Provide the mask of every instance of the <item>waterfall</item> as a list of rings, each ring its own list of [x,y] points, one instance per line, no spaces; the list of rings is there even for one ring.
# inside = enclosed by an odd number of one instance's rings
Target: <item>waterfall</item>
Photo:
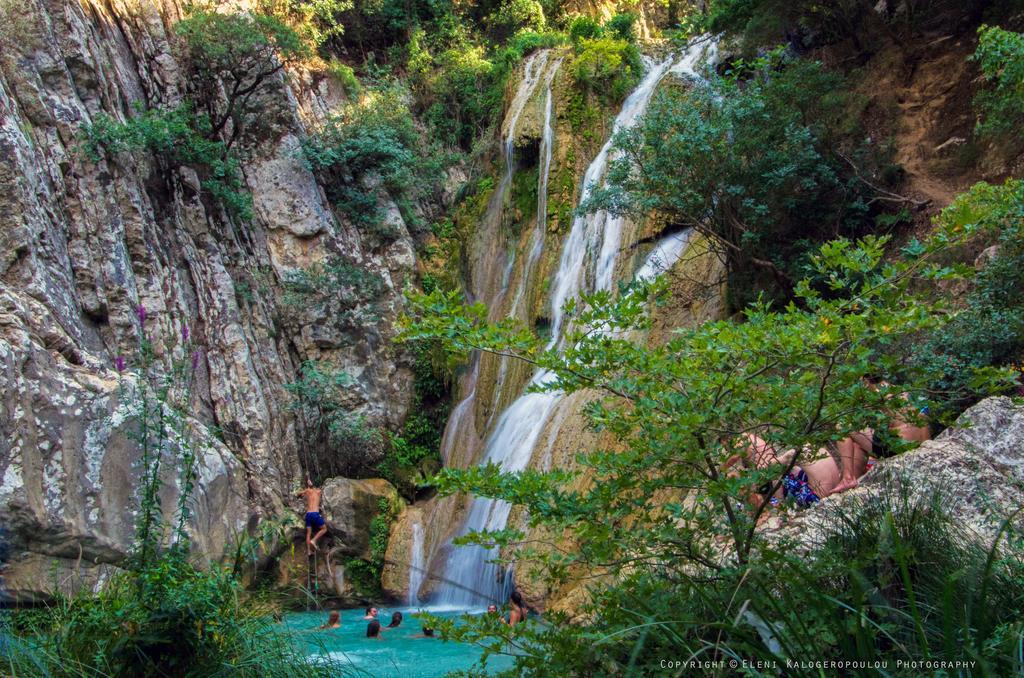
[[[418,593],[424,579],[426,568],[424,548],[424,533],[422,524],[415,521],[412,525],[412,532],[409,577],[408,606],[414,606],[420,603]]]
[[[576,217],[565,241],[552,288],[552,333],[548,348],[560,346],[564,333],[563,304],[583,291],[589,257],[594,275],[594,289],[611,289],[622,236],[623,219],[600,212]],[[505,473],[521,471],[529,464],[542,432],[564,395],[556,392],[524,392],[502,413],[484,445],[483,464],[495,464]],[[496,548],[467,545],[450,549],[441,585],[437,591],[437,602],[443,605],[468,607],[502,602],[507,596],[511,582],[511,570],[492,561],[499,556]],[[703,47],[693,44],[679,61],[670,59],[650,64],[646,75],[625,101],[613,125],[613,133],[633,125],[644,113],[658,84],[670,70],[679,74],[695,75],[694,68],[704,51]],[[504,501],[473,496],[461,533],[501,530],[507,526],[511,505]],[[586,171],[580,201],[586,200],[605,175],[608,164],[614,159],[610,137]],[[546,199],[546,176],[550,166],[550,144],[541,155],[544,192],[538,191],[538,200]],[[655,250],[667,259],[680,256],[685,243],[676,250],[671,242],[662,242]],[[531,386],[547,383],[554,377],[539,369],[530,380]],[[545,137],[550,119],[550,96],[549,92],[545,104]],[[531,240],[530,258],[539,245]],[[539,236],[542,245],[544,233],[540,229]],[[517,120],[521,107],[511,119]],[[549,433],[547,447],[553,444]],[[543,216],[538,212],[538,227]]]

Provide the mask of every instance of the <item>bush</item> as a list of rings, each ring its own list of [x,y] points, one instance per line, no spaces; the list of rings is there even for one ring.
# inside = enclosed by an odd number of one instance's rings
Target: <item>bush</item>
[[[352,97],[356,96],[361,92],[362,88],[361,84],[354,71],[351,67],[335,58],[332,58],[328,65],[328,71],[342,86],[347,96]]]
[[[304,156],[310,167],[322,177],[330,197],[360,229],[385,242],[399,236],[395,226],[384,221],[375,192],[380,185],[397,202],[406,220],[414,226],[420,225],[408,207],[413,201],[432,195],[439,187],[448,158],[422,140],[406,103],[406,93],[397,87],[367,92],[363,100],[350,104],[331,116],[322,128],[302,142]]]
[[[576,55],[569,65],[569,70],[579,88],[596,96],[604,103],[610,104],[620,102],[640,80],[644,71],[639,52],[635,46],[626,41],[609,38],[587,39],[580,39]]]
[[[978,126],[979,133],[1000,137],[1008,137],[1019,144],[1022,139],[1020,122],[1024,117],[1024,34],[1012,32],[991,26],[981,26],[978,31],[979,44],[973,60],[978,63],[984,79],[989,86],[977,95],[976,104],[984,115]]]
[[[489,22],[497,40],[503,40],[520,31],[530,31],[539,32],[544,30],[546,22],[542,6],[535,0],[504,0],[498,10],[491,18]]]
[[[939,227],[951,231],[961,231],[966,228],[979,229],[987,236],[997,240],[997,253],[976,276],[974,289],[967,295],[965,309],[924,340],[908,347],[916,366],[940,377],[931,382],[929,387],[939,405],[932,414],[935,419],[948,423],[969,406],[991,391],[981,377],[995,368],[1024,365],[1024,181],[1009,181],[1000,187],[981,183],[956,199],[937,219]],[[1018,372],[1005,374],[1005,389],[1013,389],[1019,382],[1020,376]]]
[[[273,610],[246,596],[237,580],[217,564],[204,571],[173,551],[160,557],[136,571],[116,575],[97,595],[85,590],[73,597],[61,597],[42,608],[14,612],[4,631],[12,631],[17,643],[7,643],[0,659],[12,675],[225,676],[335,676],[340,668],[328,660],[307,656],[274,625]]]
[[[583,40],[593,40],[602,37],[603,30],[600,24],[595,20],[587,16],[576,16],[569,25],[569,37],[574,46],[579,46]]]
[[[657,673],[665,656],[721,663],[722,668],[707,675],[733,675],[728,662],[750,662],[750,675],[776,675],[771,663],[786,667],[786,676],[822,676],[818,661],[898,663],[921,660],[972,661],[975,675],[1015,675],[1024,668],[1018,649],[1024,641],[1024,551],[1004,540],[997,558],[943,508],[943,495],[925,491],[913,499],[906,494],[866,501],[842,513],[831,511],[832,523],[816,548],[783,545],[760,552],[758,560],[743,568],[704,570],[683,575],[669,563],[636,572],[607,587],[593,591],[594,600],[585,606],[588,623],[580,626],[557,614],[546,614],[548,624],[516,628],[516,639],[526,650],[515,658],[518,672],[546,675],[645,675]],[[511,636],[499,623],[477,620],[460,628],[439,620],[439,628],[454,639],[477,641],[495,653]]]
[[[635,14],[627,12],[617,14],[610,19],[604,27],[611,35],[611,37],[629,42],[634,42],[637,38],[635,29],[638,18]]]
[[[199,172],[202,187],[233,216],[244,221],[252,220],[251,195],[245,190],[238,160],[224,142],[212,138],[212,130],[208,116],[194,114],[190,103],[171,109],[145,109],[136,106],[137,115],[122,124],[102,112],[84,127],[83,151],[94,161],[99,161],[103,151],[115,155],[137,150],[147,150],[173,166],[191,166]]]
[[[273,16],[280,20],[296,26],[296,30],[303,40],[311,43],[316,47],[320,47],[330,39],[340,37],[346,32],[341,20],[342,15],[353,8],[353,0],[258,0],[257,7],[263,14]]]

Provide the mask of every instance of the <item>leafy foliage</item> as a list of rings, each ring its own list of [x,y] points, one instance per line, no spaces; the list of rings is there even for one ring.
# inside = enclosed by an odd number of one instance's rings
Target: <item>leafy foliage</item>
[[[697,32],[728,33],[742,36],[746,51],[751,54],[759,46],[786,41],[802,48],[850,40],[859,52],[871,52],[886,36],[903,42],[943,21],[946,13],[964,11],[971,3],[946,2],[942,0],[909,0],[898,3],[890,0],[874,3],[863,0],[834,0],[825,4],[814,0],[713,0],[707,4],[707,11],[698,21]]]
[[[80,676],[84,675],[179,676],[337,676],[338,666],[300,651],[290,639],[274,627],[273,610],[246,597],[239,582],[217,564],[205,570],[197,568],[182,554],[174,551],[149,562],[139,570],[116,575],[97,595],[86,589],[74,597],[60,597],[42,609],[16,612],[5,631],[14,631],[0,662],[13,675]]]
[[[341,37],[345,31],[341,18],[343,14],[353,8],[353,0],[259,0],[257,7],[265,15],[272,16],[295,26],[296,33],[304,40],[319,48],[330,39]]]
[[[737,66],[726,78],[710,74],[708,82],[690,89],[672,88],[657,98],[640,124],[619,134],[615,144],[622,156],[610,167],[606,188],[598,190],[582,209],[602,208],[639,217],[655,214],[667,223],[692,228],[709,236],[729,265],[733,307],[741,307],[756,294],[751,287],[774,284],[785,296],[802,274],[814,245],[837,235],[855,236],[869,231],[878,200],[888,204],[900,198],[878,193],[873,182],[863,177],[878,162],[863,153],[853,141],[855,126],[846,116],[851,104],[841,77],[825,70],[817,62],[787,61],[778,54]],[[744,281],[754,270],[762,275]]]
[[[615,103],[621,101],[626,95],[639,81],[643,73],[643,68],[639,52],[634,45],[624,40],[609,38],[588,39],[584,38],[579,41],[578,52],[568,66],[569,70],[578,86],[587,92],[596,96],[604,103]]]
[[[568,33],[571,41],[574,46],[578,46],[584,40],[592,40],[602,37],[603,33],[603,29],[600,23],[588,16],[581,15],[573,18],[569,26]]]
[[[1024,117],[1024,34],[1005,30],[992,26],[981,26],[978,31],[979,43],[974,59],[978,64],[989,87],[978,94],[976,101],[984,116],[977,126],[980,133],[1011,138],[1019,144],[1021,133],[1020,122]]]
[[[257,100],[263,86],[289,62],[309,56],[308,48],[295,31],[276,17],[257,13],[222,13],[212,9],[196,7],[174,27],[187,45],[191,68],[201,92],[210,126],[207,137],[215,138],[226,132],[226,144],[230,148],[250,125],[262,116]]]
[[[605,28],[614,38],[629,42],[633,42],[637,39],[636,30],[636,25],[638,18],[636,14],[629,12],[615,14],[605,25]]]
[[[534,545],[515,530],[471,534],[466,543],[516,545],[519,572],[531,566],[555,590],[590,582],[587,626],[556,617],[550,626],[516,629],[519,668],[559,673],[558,661],[585,673],[645,672],[666,656],[730,659],[825,657],[866,659],[911,658],[922,652],[954,657],[966,653],[989,666],[1012,667],[1010,649],[1021,641],[1019,578],[1021,553],[997,564],[944,519],[927,520],[939,507],[867,508],[840,524],[826,554],[795,556],[764,542],[756,526],[769,507],[782,475],[854,431],[887,426],[894,397],[904,392],[922,394],[932,374],[905,364],[901,341],[942,325],[947,311],[915,293],[923,280],[944,280],[967,272],[937,262],[981,226],[942,226],[932,239],[907,250],[908,259],[884,264],[884,238],[828,242],[810,259],[813,275],[795,285],[796,300],[780,310],[755,302],[740,321],[725,320],[678,332],[662,346],[646,347],[631,333],[646,328],[648,302],[662,299],[663,282],[636,284],[566,304],[575,321],[562,354],[510,320],[489,325],[485,308],[460,306],[458,296],[437,292],[412,298],[421,315],[406,327],[406,338],[439,338],[456,351],[478,350],[516,355],[555,377],[537,390],[601,393],[586,409],[592,424],[616,439],[613,449],[579,452],[574,471],[504,473],[496,466],[443,471],[438,480],[442,492],[470,492],[524,506],[530,527],[561,538],[555,548]],[[743,450],[742,435],[754,431],[777,450],[794,450],[792,461],[734,476],[723,471],[729,457]],[[496,653],[512,636],[487,618],[441,628],[454,637],[483,643]],[[869,375],[898,375],[902,380],[873,389],[864,380]],[[960,606],[944,626],[930,611],[944,605]],[[949,565],[927,571],[939,553],[950,558]],[[1003,376],[988,374],[987,385],[997,389]]]
[[[406,498],[415,500],[417,489],[428,481],[441,467],[440,449],[444,430],[450,410],[449,400],[448,371],[442,346],[436,341],[422,341],[410,346],[415,356],[414,371],[414,398],[402,430],[390,438],[387,456],[381,466],[382,474],[393,483]]]
[[[201,173],[202,186],[213,197],[219,201],[230,214],[244,221],[252,219],[251,195],[245,190],[238,160],[225,143],[212,138],[213,131],[207,116],[194,114],[191,105],[187,103],[172,109],[150,109],[136,108],[137,115],[122,123],[103,113],[96,115],[91,123],[84,126],[83,149],[92,160],[99,161],[103,151],[115,155],[141,150],[152,152],[171,166],[191,166]]]
[[[975,286],[966,297],[966,309],[951,322],[938,329],[922,342],[916,342],[909,352],[938,377],[928,386],[941,403],[934,416],[944,420],[952,419],[989,390],[989,384],[979,376],[996,366],[1014,366],[1018,371],[1024,363],[1024,182],[1011,180],[1000,186],[979,183],[960,197],[941,214],[938,220],[941,227],[947,230],[977,230],[988,237],[997,239],[996,252],[975,277]],[[1014,388],[1015,382],[1011,379],[1004,384],[1006,389]]]
[[[395,225],[385,221],[374,190],[380,185],[402,206],[408,208],[402,213],[415,225],[409,203],[438,191],[448,157],[425,144],[416,128],[406,103],[406,93],[396,85],[385,89],[368,92],[360,101],[352,103],[331,116],[318,132],[303,140],[304,156],[311,167],[320,174],[328,188],[330,198],[365,232],[384,242],[389,242],[399,235]]]
[[[537,0],[504,0],[497,12],[490,18],[490,23],[498,39],[512,35],[520,31],[529,31],[540,32],[545,29],[546,22],[543,8]]]
[[[831,522],[821,539],[809,546],[783,544],[760,553],[758,559],[742,568],[725,568],[712,578],[680,577],[672,564],[632,573],[608,588],[593,588],[587,625],[575,625],[561,615],[547,613],[549,624],[509,628],[496,619],[431,620],[446,638],[482,644],[488,654],[505,653],[509,644],[516,648],[517,670],[539,675],[653,674],[663,670],[664,657],[721,663],[720,669],[707,668],[708,675],[732,675],[741,662],[748,661],[747,675],[772,675],[784,665],[787,676],[821,676],[821,661],[881,663],[915,662],[924,657],[938,661],[973,661],[977,674],[1012,675],[1024,668],[1018,651],[1024,637],[1020,616],[1024,602],[1024,551],[1004,534],[1001,553],[981,547],[975,536],[945,510],[940,489],[920,488],[863,502],[842,513],[822,507]]]

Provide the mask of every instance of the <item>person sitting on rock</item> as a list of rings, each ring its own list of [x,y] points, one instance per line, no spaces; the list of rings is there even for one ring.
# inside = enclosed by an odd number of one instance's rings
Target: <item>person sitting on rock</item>
[[[303,498],[306,510],[305,517],[307,556],[311,556],[319,548],[317,543],[326,533],[328,528],[325,521],[320,512],[320,507],[323,491],[313,485],[311,478],[307,476],[305,488],[297,492],[296,496]],[[313,529],[318,530],[314,536]]]
[[[743,452],[731,456],[722,467],[731,478],[739,474],[735,469],[737,464],[754,469],[766,469],[774,466],[788,469],[772,500],[773,504],[785,499],[790,499],[800,507],[805,508],[836,492],[841,476],[839,466],[826,449],[819,450],[821,458],[802,465],[794,465],[790,468],[796,454],[794,449],[779,455],[770,444],[758,436],[748,433],[743,436]],[[756,510],[764,501],[764,497],[775,486],[775,482],[766,482],[748,494],[747,503]],[[858,470],[861,475],[866,471],[866,458],[856,460],[852,463],[864,463]]]
[[[340,614],[338,610],[331,610],[327,622],[320,627],[321,630],[328,629],[337,629],[341,627],[340,618]]]
[[[833,489],[833,494],[857,487],[868,457],[887,458],[896,454],[891,444],[891,436],[909,442],[923,442],[931,438],[931,430],[926,421],[923,426],[912,422],[929,414],[927,404],[920,408],[903,405],[891,414],[887,432],[870,429],[854,432],[838,443],[838,449],[842,464],[840,481]],[[899,396],[906,403],[910,403],[910,396],[905,392]],[[872,386],[888,385],[884,382],[869,381]]]

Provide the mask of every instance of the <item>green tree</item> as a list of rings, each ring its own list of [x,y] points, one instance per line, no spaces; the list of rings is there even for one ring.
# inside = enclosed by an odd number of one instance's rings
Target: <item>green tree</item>
[[[182,37],[188,49],[190,67],[198,82],[210,122],[209,139],[217,138],[227,132],[226,143],[229,149],[261,112],[256,99],[265,84],[282,70],[286,63],[306,57],[309,53],[306,45],[295,31],[276,17],[263,14],[221,13],[213,9],[196,8],[175,26],[176,33]]]
[[[640,218],[652,215],[669,225],[693,228],[707,236],[729,268],[734,307],[741,307],[757,293],[751,290],[757,285],[773,285],[786,296],[801,276],[808,252],[818,243],[837,235],[854,236],[867,232],[880,205],[899,205],[906,201],[877,187],[878,161],[854,142],[855,123],[846,118],[851,102],[842,78],[808,61],[785,62],[777,55],[738,66],[726,77],[709,74],[707,83],[687,88],[671,88],[657,97],[640,124],[619,134],[614,144],[620,155],[610,168],[606,188],[599,189],[582,209],[603,209]]]
[[[490,19],[490,23],[498,39],[504,39],[522,30],[539,32],[544,30],[546,23],[543,9],[540,3],[535,0],[504,0],[497,12]]]

